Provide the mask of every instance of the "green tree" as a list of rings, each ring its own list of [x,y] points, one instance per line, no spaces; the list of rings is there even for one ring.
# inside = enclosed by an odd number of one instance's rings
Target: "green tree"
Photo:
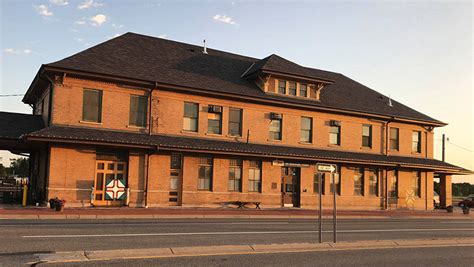
[[[0,163],[0,177],[4,177],[7,176],[7,168]]]
[[[8,174],[12,175],[14,174],[20,177],[28,177],[29,175],[29,162],[28,158],[18,158],[16,159],[11,159],[11,163],[9,168],[8,169]]]

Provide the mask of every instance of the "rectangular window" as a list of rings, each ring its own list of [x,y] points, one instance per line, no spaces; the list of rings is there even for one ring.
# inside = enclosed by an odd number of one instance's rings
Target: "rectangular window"
[[[336,191],[339,196],[340,194],[341,190],[341,183],[340,174],[338,173],[334,173],[334,178],[336,185]],[[333,180],[331,176],[331,174],[325,173],[327,174],[323,175],[329,179],[330,179],[330,193],[333,194],[334,194],[333,185]]]
[[[147,106],[148,100],[147,96],[131,95],[130,98],[130,106],[129,121],[129,125],[141,127],[145,127],[146,126],[147,114]]]
[[[319,194],[319,179],[317,171],[316,173],[315,171],[314,175],[313,192],[317,194]],[[325,192],[325,175],[323,174],[321,174],[321,184],[322,192],[321,192],[324,196]]]
[[[249,164],[249,187],[248,191],[251,192],[261,192],[261,162],[259,161],[250,161]]]
[[[300,84],[300,96],[305,97],[307,97],[307,85],[305,84]]]
[[[242,109],[234,108],[229,108],[229,135],[234,136],[242,136]]]
[[[222,132],[222,111],[220,112],[209,112],[208,115],[208,133],[213,134],[221,134]],[[222,110],[222,107],[220,107],[220,110]]]
[[[364,196],[364,168],[356,168],[354,171],[354,195],[360,196]]]
[[[397,198],[398,196],[398,171],[396,170],[393,171],[393,176],[391,177],[389,191],[389,196],[393,198]]]
[[[378,170],[373,169],[369,169],[369,195],[374,196],[378,196]]]
[[[232,159],[230,160],[229,171],[228,190],[231,191],[241,192],[242,169],[242,160],[238,159]]]
[[[269,130],[269,139],[272,140],[282,140],[282,119],[272,118],[274,119],[271,119]]]
[[[286,94],[286,81],[282,80],[279,80],[278,83],[278,93],[281,94]]]
[[[186,102],[185,101],[184,106],[183,131],[197,132],[198,130],[198,109],[199,105],[196,103],[192,103]]]
[[[82,120],[84,121],[101,123],[102,103],[102,90],[84,89],[83,94],[83,107]]]
[[[171,154],[170,167],[170,169],[175,170],[181,170],[182,165],[181,154]]]
[[[372,146],[372,126],[370,125],[363,125],[362,128],[362,146],[364,147],[371,148]]]
[[[289,82],[289,95],[296,96],[297,89],[297,85],[296,82]]]
[[[417,171],[413,173],[415,174],[414,175],[412,183],[412,189],[415,197],[421,197],[421,172]]]
[[[198,190],[207,190],[211,191],[212,185],[212,178],[213,174],[212,170],[213,160],[211,157],[203,157],[199,159],[198,184]]]
[[[308,117],[301,117],[301,121],[300,138],[300,142],[307,143],[311,143],[312,141],[312,118]]]
[[[333,145],[340,145],[340,126],[330,126],[330,144]]]
[[[399,149],[399,129],[397,128],[391,127],[390,130],[390,150],[394,150],[398,151]]]
[[[412,152],[421,153],[421,132],[419,131],[413,131],[412,136]]]

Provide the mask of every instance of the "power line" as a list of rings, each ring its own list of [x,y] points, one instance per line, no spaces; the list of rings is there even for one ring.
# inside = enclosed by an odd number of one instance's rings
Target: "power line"
[[[4,95],[0,95],[0,97],[13,97],[22,96],[25,94],[2,94]]]
[[[474,153],[474,151],[468,148],[466,148],[462,146],[455,144],[449,141],[446,141],[446,142],[459,148],[470,152],[473,153]]]

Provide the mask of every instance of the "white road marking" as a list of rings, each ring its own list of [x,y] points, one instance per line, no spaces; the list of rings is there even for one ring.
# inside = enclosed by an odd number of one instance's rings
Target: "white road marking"
[[[95,234],[73,235],[43,235],[21,236],[24,238],[76,238],[99,237],[121,237],[144,236],[180,236],[203,235],[245,235],[268,234],[299,234],[318,233],[318,231],[251,231],[246,232],[193,232],[171,233],[132,233],[110,234]],[[338,230],[338,233],[365,233],[388,232],[425,232],[448,231],[473,231],[474,233],[474,228],[458,228],[454,229],[447,228],[443,229],[392,229],[358,230]],[[331,231],[327,230],[322,233],[329,233],[333,231]]]
[[[462,222],[440,222],[438,223],[445,224],[470,224],[474,225],[474,221],[464,221]]]

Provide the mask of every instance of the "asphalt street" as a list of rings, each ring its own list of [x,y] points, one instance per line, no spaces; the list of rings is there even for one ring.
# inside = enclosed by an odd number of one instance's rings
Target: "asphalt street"
[[[167,247],[190,246],[289,243],[318,242],[317,220],[301,219],[164,219],[136,220],[129,220],[4,220],[0,221],[0,235],[2,239],[0,246],[0,263],[8,261],[21,262],[34,254],[61,251]],[[338,237],[339,241],[398,239],[413,239],[474,237],[474,221],[470,220],[416,219],[340,219],[338,223]],[[324,241],[332,241],[332,220],[325,220],[323,230]]]

